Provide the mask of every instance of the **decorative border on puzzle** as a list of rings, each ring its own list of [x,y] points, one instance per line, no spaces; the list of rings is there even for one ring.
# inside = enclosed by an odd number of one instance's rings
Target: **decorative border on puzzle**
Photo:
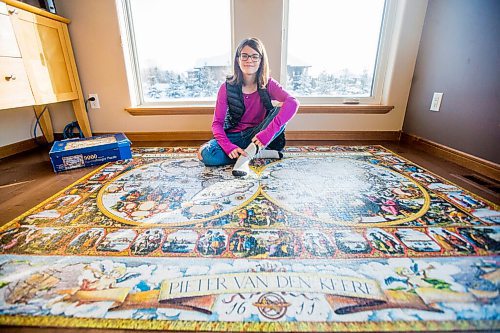
[[[489,330],[494,331],[500,329],[500,322],[491,320],[471,321],[417,321],[407,322],[403,321],[383,322],[261,322],[213,322],[191,321],[175,321],[120,319],[71,318],[56,316],[38,316],[34,317],[16,316],[0,316],[0,325],[26,326],[49,327],[93,328],[110,329],[168,330],[173,331],[246,332],[352,332],[372,332],[376,331],[389,332],[401,332],[416,331],[420,332],[433,331],[478,330]]]
[[[346,259],[444,257],[454,256],[465,257],[492,255],[498,252],[497,246],[480,240],[493,231],[491,227],[449,227],[363,228],[357,232],[352,229],[326,230],[307,230],[228,228],[214,229],[202,228],[194,230],[186,230],[171,228],[156,228],[146,229],[128,228],[124,229],[99,227],[91,228],[38,228],[25,226],[11,230],[15,234],[30,235],[33,240],[29,243],[15,244],[3,247],[1,253],[15,255],[65,256],[69,255],[121,257],[186,258],[255,259],[277,260],[288,259]],[[419,237],[418,241],[406,239],[408,232]],[[113,245],[112,240],[118,238],[122,240],[118,245]]]

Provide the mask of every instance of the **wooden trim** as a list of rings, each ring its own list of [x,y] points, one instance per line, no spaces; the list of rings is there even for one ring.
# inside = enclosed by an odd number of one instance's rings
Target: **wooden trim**
[[[4,146],[0,147],[0,159],[30,150],[35,148],[39,146],[38,145],[35,140],[36,139],[29,139],[22,141],[18,142]],[[42,136],[38,136],[40,137],[37,137],[38,142],[41,142],[46,143],[45,138]]]
[[[339,140],[343,141],[348,140],[352,140],[361,141],[366,140],[389,141],[399,141],[400,135],[400,131],[286,131],[286,136],[287,140],[312,140],[316,141],[325,140]]]
[[[365,140],[388,141],[398,141],[400,136],[400,131],[287,131],[286,136],[287,140],[303,140],[307,141],[314,140]],[[177,131],[175,132],[128,132],[124,134],[133,142],[154,141],[178,141],[201,140],[210,140],[213,136],[210,131]],[[110,134],[108,133],[100,133],[95,135]]]
[[[336,105],[325,105],[301,105],[299,108],[299,113],[308,113],[349,114],[385,114],[391,111],[395,106],[379,105],[370,105],[366,104],[346,105],[342,104]]]
[[[410,144],[416,148],[422,150],[446,160],[457,164],[498,181],[500,181],[500,165],[496,163],[474,156],[438,143],[410,134],[402,132],[401,141]]]
[[[133,107],[127,108],[124,110],[128,112],[134,116],[140,116],[163,115],[213,115],[214,111],[214,105],[206,105],[204,106],[192,106],[158,107]]]
[[[322,141],[335,140],[344,141],[348,140],[363,141],[398,141],[400,137],[400,131],[286,131],[287,140]],[[208,131],[177,131],[175,132],[126,132],[125,135],[133,142],[158,141],[207,141],[213,137],[212,132]],[[32,139],[8,145],[0,148],[0,158],[9,156],[38,147],[35,140]],[[61,140],[63,136],[59,133],[55,133],[55,140]],[[93,134],[95,135],[111,134],[102,132]],[[40,137],[41,140],[46,141],[43,137]]]
[[[1,0],[4,2],[8,5],[36,14],[42,16],[62,22],[68,24],[70,23],[70,20],[66,18],[60,16],[49,12],[40,8],[38,8],[22,2],[14,0]]]
[[[197,140],[204,141],[208,140],[212,138],[212,133],[209,131],[178,131],[174,132],[126,132],[125,134],[132,142],[155,141],[182,141]]]
[[[300,114],[385,114],[393,110],[395,106],[358,104],[359,105],[346,105],[341,104],[337,105],[300,105],[298,112]],[[199,106],[180,106],[158,107],[131,107],[124,109],[132,115],[137,116],[166,115],[202,115],[206,114],[213,115],[215,105],[203,105]]]

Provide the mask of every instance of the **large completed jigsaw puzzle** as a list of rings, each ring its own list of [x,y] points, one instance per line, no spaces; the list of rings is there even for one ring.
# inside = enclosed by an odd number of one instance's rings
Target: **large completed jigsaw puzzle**
[[[249,177],[233,178],[230,167],[206,167],[196,159],[195,148],[134,148],[133,159],[105,165],[6,225],[0,232],[0,324],[80,327],[223,331],[426,331],[499,329],[499,297],[500,275],[498,256],[500,248],[499,207],[445,180],[380,146],[321,146],[317,147],[288,147],[282,160],[253,160]]]

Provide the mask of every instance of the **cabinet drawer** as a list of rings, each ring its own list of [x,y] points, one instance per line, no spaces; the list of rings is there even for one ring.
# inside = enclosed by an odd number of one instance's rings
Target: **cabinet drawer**
[[[13,57],[21,57],[20,53],[14,32],[13,28],[11,24],[9,16],[7,15],[0,14],[0,56]]]
[[[0,109],[4,109],[32,105],[34,104],[34,100],[31,89],[22,59],[20,58],[0,57]]]
[[[11,22],[24,63],[29,80],[36,105],[40,105],[78,99],[78,93],[72,66],[67,42],[65,34],[65,26],[59,21],[31,13],[25,10],[20,9],[8,6]]]

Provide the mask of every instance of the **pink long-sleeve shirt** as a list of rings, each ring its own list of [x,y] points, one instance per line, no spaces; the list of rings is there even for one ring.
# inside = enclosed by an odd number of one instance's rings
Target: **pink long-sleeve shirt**
[[[267,89],[270,96],[271,100],[275,100],[283,103],[279,112],[266,128],[261,131],[255,136],[266,146],[285,123],[286,124],[297,112],[299,105],[298,101],[286,91],[282,87],[278,82],[270,78],[267,85]],[[224,129],[224,123],[228,108],[226,83],[222,83],[218,93],[212,125],[212,130],[214,137],[227,155],[238,147],[229,140]],[[243,93],[245,107],[245,111],[238,125],[234,128],[227,131],[230,132],[240,132],[248,128],[257,126],[262,122],[265,117],[266,113],[265,107],[261,101],[258,91],[248,94]]]

